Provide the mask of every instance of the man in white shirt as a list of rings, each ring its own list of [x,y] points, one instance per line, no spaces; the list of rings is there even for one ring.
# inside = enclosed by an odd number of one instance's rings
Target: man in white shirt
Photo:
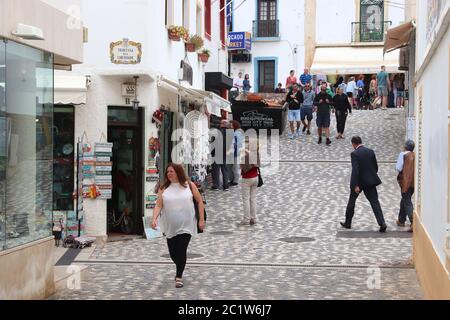
[[[236,88],[240,93],[243,89],[243,83],[244,79],[242,77],[242,72],[239,72],[238,77],[233,79],[233,87]]]
[[[355,105],[355,102],[354,97],[356,96],[355,92],[357,92],[357,88],[355,80],[355,77],[351,77],[349,80],[349,81],[346,88],[346,94],[352,107],[356,106]]]

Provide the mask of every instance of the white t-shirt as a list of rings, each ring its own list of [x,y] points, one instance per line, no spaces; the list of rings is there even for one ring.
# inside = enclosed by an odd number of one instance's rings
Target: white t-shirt
[[[179,183],[173,183],[162,193],[163,203],[163,209],[161,215],[161,229],[168,239],[170,239],[177,235],[186,233],[194,236],[197,231],[197,223],[195,215],[195,209],[193,201],[193,195],[190,188],[181,186]]]
[[[355,81],[351,81],[349,82],[348,83],[346,89],[346,93],[352,92],[350,93],[355,93],[357,90],[356,82]]]
[[[233,86],[237,88],[242,89],[243,87],[243,83],[244,79],[242,78],[235,78],[233,81]]]

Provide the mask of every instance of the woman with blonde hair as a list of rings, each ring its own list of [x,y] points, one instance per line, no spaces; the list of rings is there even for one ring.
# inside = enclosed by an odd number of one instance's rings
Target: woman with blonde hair
[[[257,223],[256,210],[257,212],[256,198],[260,172],[260,158],[258,141],[257,137],[248,139],[241,163],[241,171],[242,179],[241,183],[244,214],[243,220],[238,225],[253,225]]]
[[[197,222],[194,201],[198,204],[199,215],[198,228],[203,231],[205,227],[204,203],[201,195],[195,184],[188,180],[182,165],[173,164],[169,164],[166,170],[164,184],[159,188],[156,205],[154,209],[151,227],[156,230],[158,217],[161,215],[161,229],[166,238],[171,259],[176,264],[176,270],[175,285],[177,289],[183,287],[183,282],[182,278],[187,259],[187,249],[192,236],[197,233]]]

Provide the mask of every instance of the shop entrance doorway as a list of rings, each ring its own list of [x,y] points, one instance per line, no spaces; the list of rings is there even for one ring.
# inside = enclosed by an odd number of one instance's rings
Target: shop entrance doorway
[[[113,143],[113,152],[112,159],[113,163],[112,176],[113,189],[112,190],[112,199],[108,199],[108,215],[107,224],[108,236],[121,235],[125,234],[130,235],[143,235],[143,224],[142,219],[144,211],[143,208],[143,159],[142,154],[143,150],[142,139],[143,118],[141,109],[135,110],[125,107],[108,107],[108,142]]]

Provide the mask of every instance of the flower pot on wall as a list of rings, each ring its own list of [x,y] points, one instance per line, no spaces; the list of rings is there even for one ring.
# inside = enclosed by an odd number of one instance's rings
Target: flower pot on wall
[[[186,51],[189,52],[195,52],[196,50],[196,48],[194,43],[187,43],[185,44],[186,48]]]
[[[209,55],[201,53],[199,53],[198,56],[200,61],[204,63],[207,63],[209,59]]]
[[[169,37],[170,40],[175,41],[181,41],[181,37],[178,34],[174,33],[173,33],[169,31],[168,33]]]

